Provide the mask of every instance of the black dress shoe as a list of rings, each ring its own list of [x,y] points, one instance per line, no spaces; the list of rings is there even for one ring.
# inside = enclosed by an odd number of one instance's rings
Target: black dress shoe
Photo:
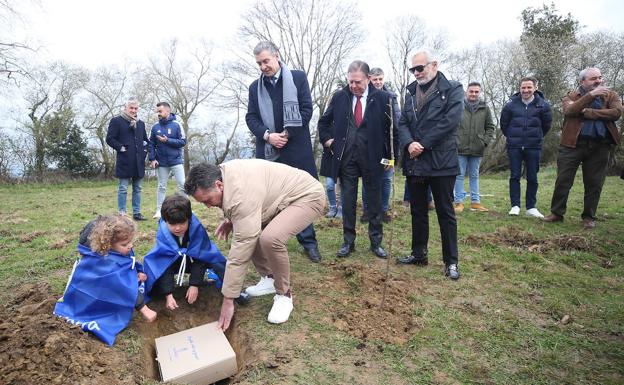
[[[396,258],[397,263],[402,264],[407,264],[424,265],[422,266],[428,265],[428,260],[427,256],[420,256],[408,255],[410,256]]]
[[[317,247],[312,247],[314,248],[305,249],[305,252],[311,262],[316,263],[320,262],[322,257]]]
[[[371,251],[378,257],[383,259],[387,259],[387,252],[380,246],[371,246]]]
[[[351,252],[354,251],[354,245],[352,242],[351,244],[347,243],[343,243],[341,247],[337,253],[336,256],[341,258],[348,257]]]
[[[144,217],[141,213],[138,213],[133,215],[133,219],[136,221],[144,221],[148,219]]]

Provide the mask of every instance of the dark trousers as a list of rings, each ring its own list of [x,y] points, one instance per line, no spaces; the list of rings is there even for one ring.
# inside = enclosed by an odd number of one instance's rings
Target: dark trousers
[[[520,181],[522,173],[522,167],[523,161],[525,166],[527,183],[525,197],[526,210],[536,207],[536,196],[538,188],[538,179],[537,175],[539,171],[539,165],[541,153],[541,149],[533,148],[507,148],[510,169],[509,190],[510,198],[512,207],[516,206],[520,207]]]
[[[568,196],[573,184],[578,167],[581,165],[583,178],[584,192],[584,207],[581,215],[583,219],[596,219],[596,212],[605,178],[606,174],[606,169],[609,157],[609,144],[579,139],[576,148],[571,148],[560,145],[557,162],[557,177],[551,203],[551,212],[563,217],[566,212]]]
[[[189,285],[196,286],[204,286],[205,284],[204,279],[206,271],[209,268],[214,267],[215,273],[223,280],[224,267],[218,266],[218,264],[211,264],[195,259],[191,263],[191,258],[186,255],[186,273],[190,273],[189,281]],[[174,290],[175,286],[174,277],[178,272],[181,264],[182,258],[178,258],[175,262],[171,264],[163,274],[155,282],[153,290],[156,289],[156,293],[167,295],[171,294]],[[216,271],[222,269],[223,271]]]
[[[312,223],[298,234],[296,236],[298,241],[304,249],[308,250],[313,249],[318,247],[315,231]]]
[[[443,260],[446,265],[458,264],[457,229],[457,224],[453,204],[453,191],[456,176],[422,177],[407,176],[407,182],[411,200],[410,204],[412,223],[412,255],[419,257],[426,256],[429,234],[429,215],[427,195],[427,190],[431,187],[441,235]]]
[[[373,178],[366,162],[362,159],[366,156],[360,153],[360,156],[352,156],[341,165],[340,174],[340,179],[342,195],[343,211],[343,238],[345,243],[352,244],[355,242],[356,234],[355,230],[356,222],[356,210],[358,190],[358,178],[362,177],[363,184],[367,191],[369,220],[368,229],[370,243],[372,247],[380,246],[383,238],[383,230],[381,216],[381,172],[375,180]]]

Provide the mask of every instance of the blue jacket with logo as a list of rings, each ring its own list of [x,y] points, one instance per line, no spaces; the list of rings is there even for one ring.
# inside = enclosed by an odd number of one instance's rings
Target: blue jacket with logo
[[[175,114],[170,114],[166,119],[162,119],[152,127],[149,142],[149,161],[158,160],[159,166],[168,167],[178,165],[183,163],[183,158],[182,149],[186,144],[186,138],[182,128],[176,120]],[[156,135],[161,136],[165,136],[169,139],[164,143],[157,139]]]
[[[544,137],[551,127],[552,119],[552,114],[550,106],[540,91],[535,91],[533,101],[526,106],[523,102],[519,92],[513,95],[510,100],[503,108],[501,112],[500,126],[503,134],[507,139],[507,148],[532,148],[541,149]]]

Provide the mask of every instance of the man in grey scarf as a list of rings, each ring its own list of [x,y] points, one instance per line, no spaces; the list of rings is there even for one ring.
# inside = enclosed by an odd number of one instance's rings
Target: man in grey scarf
[[[279,50],[275,44],[269,41],[260,41],[254,49],[253,54],[261,72],[260,78],[254,81],[249,87],[249,100],[246,121],[247,125],[256,138],[256,158],[282,163],[303,170],[318,179],[317,171],[313,155],[309,126],[313,111],[312,100],[306,74],[299,70],[290,70],[280,58]],[[311,224],[296,236],[312,263],[321,260],[313,225]]]

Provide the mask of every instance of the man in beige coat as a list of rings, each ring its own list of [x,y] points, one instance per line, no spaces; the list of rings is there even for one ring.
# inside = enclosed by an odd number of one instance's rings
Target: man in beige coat
[[[207,207],[221,207],[225,218],[217,227],[215,233],[219,239],[227,239],[233,229],[233,238],[228,257],[222,290],[224,296],[218,325],[224,330],[228,328],[234,313],[233,300],[240,296],[249,262],[253,262],[261,278],[257,284],[246,289],[247,295],[257,296],[275,293],[273,305],[267,320],[272,323],[282,323],[287,321],[293,308],[290,284],[290,266],[286,243],[288,239],[299,233],[321,215],[326,210],[326,200],[323,186],[307,172],[282,164],[258,159],[228,161],[218,166],[204,163],[192,167],[185,183],[185,191]]]

